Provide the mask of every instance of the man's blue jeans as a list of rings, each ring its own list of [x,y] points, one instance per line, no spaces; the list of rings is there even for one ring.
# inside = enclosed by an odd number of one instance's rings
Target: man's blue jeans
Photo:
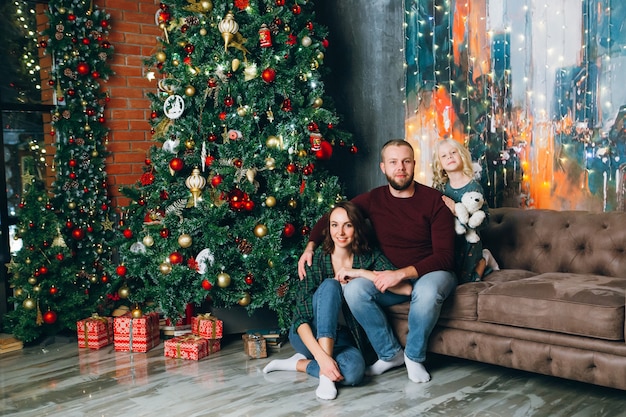
[[[333,357],[337,363],[340,371],[344,378],[341,384],[346,385],[357,385],[363,380],[365,369],[365,362],[361,353],[355,346],[350,332],[345,328],[338,328],[338,318],[341,310],[342,300],[342,289],[340,283],[333,279],[327,279],[322,282],[313,295],[313,320],[310,324],[313,333],[317,339],[324,337],[332,338],[334,342]],[[292,325],[289,336],[290,342],[296,351],[311,360],[306,370],[309,375],[319,378],[319,365]]]
[[[414,362],[424,362],[426,358],[426,353],[429,337],[439,317],[442,303],[456,288],[457,280],[454,273],[447,271],[433,271],[414,281],[413,288],[411,296],[400,295],[389,292],[381,293],[370,280],[363,278],[357,278],[350,281],[344,288],[344,296],[354,316],[364,329],[372,346],[381,360],[390,361],[400,351],[401,347],[382,308],[411,300],[408,318],[409,331],[405,348],[405,355]]]

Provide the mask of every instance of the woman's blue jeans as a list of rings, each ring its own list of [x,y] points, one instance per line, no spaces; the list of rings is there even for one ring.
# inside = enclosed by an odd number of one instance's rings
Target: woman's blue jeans
[[[365,369],[365,362],[362,354],[355,346],[350,333],[346,328],[338,328],[338,318],[341,311],[342,299],[342,291],[341,284],[333,279],[327,279],[322,282],[313,295],[313,320],[310,324],[313,332],[317,339],[324,337],[334,339],[333,357],[337,363],[340,371],[344,378],[341,384],[346,385],[357,385],[363,380]],[[306,371],[309,375],[319,378],[320,369],[319,365],[292,325],[289,336],[290,342],[296,351],[312,360],[307,366]]]
[[[408,358],[415,362],[425,362],[429,337],[439,317],[442,305],[445,300],[456,288],[457,280],[454,273],[447,271],[434,271],[422,276],[414,282],[411,296],[400,295],[389,292],[381,293],[370,280],[363,278],[357,278],[350,281],[344,288],[344,295],[347,303],[354,316],[364,329],[372,346],[381,360],[389,361],[400,351],[401,347],[388,320],[383,308],[411,300],[408,318],[409,331],[404,352]]]

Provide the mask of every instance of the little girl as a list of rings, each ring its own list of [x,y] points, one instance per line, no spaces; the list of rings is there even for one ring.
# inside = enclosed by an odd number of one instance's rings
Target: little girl
[[[473,170],[471,162],[471,156],[468,149],[455,140],[451,139],[442,139],[436,143],[433,158],[433,187],[445,194],[442,198],[449,209],[455,215],[455,203],[460,202],[462,197],[466,192],[475,191],[484,195],[483,188],[473,177]],[[456,272],[460,283],[479,281],[487,273],[498,268],[489,251],[482,248],[482,240],[475,243],[468,243],[463,235],[457,235],[456,249],[457,253],[456,260]],[[485,226],[489,219],[488,206],[486,201],[481,208],[487,216],[480,228]]]

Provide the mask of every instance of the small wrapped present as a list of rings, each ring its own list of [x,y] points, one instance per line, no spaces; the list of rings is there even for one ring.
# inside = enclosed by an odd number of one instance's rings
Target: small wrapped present
[[[214,316],[209,313],[205,313],[207,314],[202,314],[192,317],[191,329],[193,334],[199,336],[209,339],[218,339],[222,338],[223,334],[223,321]]]
[[[140,318],[133,318],[130,314],[120,317],[114,318],[114,347],[115,351],[141,352],[146,352],[156,346],[160,343],[159,316],[155,311],[144,315]]]
[[[264,337],[259,334],[243,334],[242,336],[244,344],[244,350],[245,354],[252,358],[267,358],[267,350],[266,341]]]
[[[208,339],[194,335],[186,335],[167,340],[164,343],[164,354],[166,357],[187,359],[188,360],[198,360],[215,352],[220,350],[220,339]]]
[[[101,317],[95,312],[91,317],[78,321],[77,324],[78,348],[84,348],[99,349],[111,344],[114,340],[113,323],[113,318],[109,317]]]

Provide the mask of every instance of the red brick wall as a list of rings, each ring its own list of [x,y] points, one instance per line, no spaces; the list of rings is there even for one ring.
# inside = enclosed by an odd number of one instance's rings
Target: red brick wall
[[[108,176],[113,207],[126,205],[129,201],[119,193],[119,187],[135,183],[141,175],[147,153],[152,144],[149,124],[150,104],[147,93],[156,90],[156,82],[146,79],[147,68],[143,64],[144,59],[154,53],[158,37],[162,32],[155,23],[155,14],[159,7],[159,0],[96,0],[96,4],[107,11],[111,16],[111,26],[109,38],[115,49],[113,59],[110,63],[115,73],[102,87],[109,92],[110,98],[105,115],[110,132],[107,150],[112,154],[108,157],[106,169]]]

